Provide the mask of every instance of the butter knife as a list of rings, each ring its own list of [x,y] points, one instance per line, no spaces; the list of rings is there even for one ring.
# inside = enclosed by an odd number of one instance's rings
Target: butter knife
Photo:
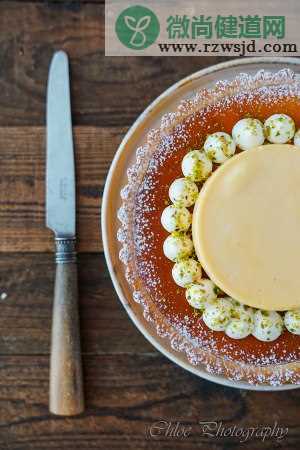
[[[50,412],[60,415],[74,415],[82,413],[84,406],[78,306],[77,270],[75,245],[76,241],[76,207],[75,170],[71,114],[69,71],[68,57],[63,51],[58,51],[54,55],[50,66],[47,91],[47,153],[46,176],[46,226],[54,232],[56,249],[56,269],[52,325],[50,369],[50,385],[49,406]]]

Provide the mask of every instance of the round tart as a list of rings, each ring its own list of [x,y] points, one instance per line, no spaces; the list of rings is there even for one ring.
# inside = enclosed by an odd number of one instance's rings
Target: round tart
[[[300,383],[300,324],[297,267],[300,250],[299,238],[296,232],[299,218],[297,183],[300,178],[300,148],[296,147],[300,122],[300,87],[290,70],[271,74],[261,71],[255,77],[242,75],[231,82],[220,82],[213,90],[200,92],[192,99],[181,104],[177,110],[163,117],[160,128],[149,133],[147,144],[137,151],[137,162],[128,173],[129,183],[122,191],[123,202],[133,206],[130,210],[123,206],[118,215],[123,224],[118,236],[123,244],[120,257],[127,267],[127,279],[133,286],[135,300],[143,304],[146,318],[156,323],[159,334],[170,339],[172,347],[185,352],[192,364],[205,364],[207,370],[235,380],[244,380],[253,384],[267,384]],[[133,241],[133,246],[126,245],[126,240]],[[193,215],[193,234],[190,227]],[[249,211],[249,220],[243,219]],[[192,239],[197,252],[193,252]],[[261,241],[263,232],[267,238]],[[265,221],[262,216],[265,209]]]

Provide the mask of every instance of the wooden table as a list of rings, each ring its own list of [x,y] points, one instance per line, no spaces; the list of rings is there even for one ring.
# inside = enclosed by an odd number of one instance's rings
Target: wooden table
[[[104,57],[104,1],[2,1],[0,5],[0,293],[7,292],[7,298],[0,300],[0,450],[89,449],[211,449],[236,448],[255,449],[281,447],[285,449],[298,448],[300,440],[299,413],[300,390],[278,393],[246,392],[223,387],[197,378],[176,366],[157,352],[133,326],[119,302],[112,286],[103,256],[99,224],[99,213],[104,183],[109,165],[126,130],[149,103],[167,87],[187,74],[223,60],[219,58],[192,57],[122,58]],[[72,91],[78,179],[78,205],[80,305],[86,400],[86,412],[77,418],[64,418],[48,415],[49,344],[54,271],[52,234],[44,227],[45,115],[45,89],[49,62],[53,51],[61,48],[70,54],[72,71]],[[277,443],[274,439],[263,441],[256,436],[241,445],[236,437],[204,437],[198,421],[221,421],[225,426],[248,427],[277,425],[289,428],[288,436]],[[154,438],[149,435],[149,427],[160,419],[174,423],[179,421],[193,428],[187,438],[175,438],[162,433]]]

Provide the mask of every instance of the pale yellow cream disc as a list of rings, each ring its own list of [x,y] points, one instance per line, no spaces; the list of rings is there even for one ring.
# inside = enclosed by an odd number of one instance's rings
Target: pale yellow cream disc
[[[292,145],[284,144],[271,144],[261,146],[236,155],[216,170],[203,186],[195,206],[193,216],[193,240],[198,258],[208,275],[226,294],[247,305],[267,310],[286,310],[300,307],[300,148]]]

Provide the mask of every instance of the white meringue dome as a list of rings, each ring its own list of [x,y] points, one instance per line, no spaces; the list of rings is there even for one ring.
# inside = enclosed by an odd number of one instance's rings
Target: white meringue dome
[[[283,330],[283,321],[281,316],[278,312],[274,311],[269,311],[257,310],[254,315],[254,328],[252,333],[254,337],[261,341],[273,341],[277,339],[281,334]]]
[[[187,153],[184,157],[182,161],[182,169],[183,175],[193,181],[200,182],[205,180],[211,174],[212,170],[212,162],[205,153],[198,150],[194,150]]]
[[[292,118],[285,114],[274,114],[266,120],[264,125],[265,135],[268,141],[272,143],[276,143],[281,144],[286,143],[294,137],[295,131],[295,124]]]
[[[225,330],[226,335],[234,339],[242,339],[246,337],[252,333],[254,326],[254,310],[251,308],[243,305],[233,300],[233,305],[231,313],[231,320],[227,326]]]
[[[204,310],[208,306],[210,302],[214,301],[217,297],[215,284],[209,279],[202,279],[196,284],[191,284],[186,291],[186,298],[188,302],[192,307],[197,309]]]
[[[185,260],[178,262],[173,266],[172,273],[173,278],[176,284],[182,287],[187,287],[191,284],[201,280],[202,270],[200,263],[194,259],[190,258]]]
[[[255,147],[263,144],[265,139],[264,134],[263,126],[261,122],[257,119],[251,118],[245,118],[238,121],[234,126],[232,130],[232,135],[235,142],[241,150],[248,150]]]
[[[209,305],[205,310],[203,314],[203,320],[207,327],[215,331],[224,331],[229,323],[231,318],[231,313],[232,303],[230,298],[218,298],[216,301]]]
[[[300,335],[300,310],[299,309],[295,310],[287,311],[284,316],[284,323],[288,331],[294,334]]]
[[[253,329],[253,321],[250,320],[252,319],[246,316],[244,316],[239,319],[234,319],[236,318],[231,319],[225,330],[226,335],[231,338],[234,339],[242,339],[250,335]]]
[[[184,207],[178,207],[174,205],[168,205],[163,211],[161,217],[161,223],[165,230],[171,233],[177,231],[187,231],[191,224],[192,220],[192,216],[188,209]]]
[[[234,154],[236,149],[236,145],[234,141],[230,135],[224,132],[216,132],[208,136],[204,144],[204,150],[206,154],[213,162],[218,163],[223,163]]]
[[[183,207],[188,207],[192,206],[195,202],[197,198],[198,194],[198,188],[196,184],[192,181],[186,178],[181,178],[174,180],[169,189],[169,196],[171,200],[176,206]]]
[[[193,252],[193,243],[190,237],[182,233],[173,233],[166,238],[163,245],[163,250],[166,257],[174,262],[184,258],[190,257]]]

